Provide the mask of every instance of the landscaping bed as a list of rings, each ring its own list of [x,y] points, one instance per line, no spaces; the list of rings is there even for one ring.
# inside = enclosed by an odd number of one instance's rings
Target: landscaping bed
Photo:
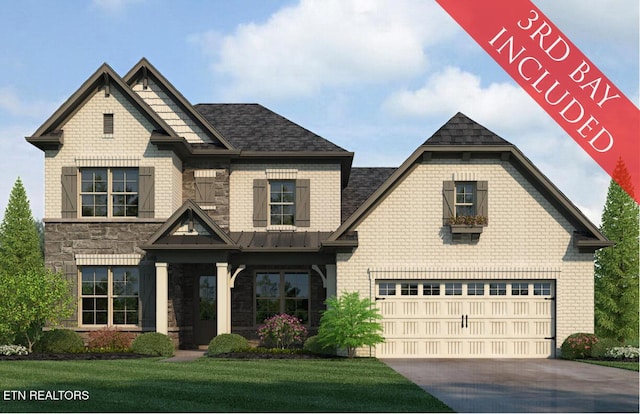
[[[209,357],[214,358],[243,359],[340,359],[345,358],[340,356],[323,354],[303,353],[286,353],[263,351],[265,352],[248,351],[244,352],[235,352],[221,353],[213,355],[208,355]]]
[[[46,360],[61,361],[86,360],[112,360],[129,359],[148,358],[150,355],[145,355],[127,352],[114,352],[110,353],[106,352],[104,353],[33,353],[26,355],[0,355],[0,361],[5,360],[15,361],[18,360],[33,360],[42,361]]]

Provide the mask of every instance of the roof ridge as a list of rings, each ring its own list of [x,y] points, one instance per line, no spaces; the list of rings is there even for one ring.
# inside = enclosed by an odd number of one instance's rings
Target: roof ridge
[[[443,125],[429,138],[421,145],[512,145],[512,144],[492,131],[467,116],[461,112],[458,112]]]

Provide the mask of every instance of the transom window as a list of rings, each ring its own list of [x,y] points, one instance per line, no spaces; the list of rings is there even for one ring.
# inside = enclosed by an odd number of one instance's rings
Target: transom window
[[[462,295],[462,283],[446,283],[445,286],[445,295]]]
[[[255,278],[256,286],[255,290],[256,308],[256,324],[262,324],[265,319],[280,313],[284,313],[295,316],[302,320],[302,324],[308,324],[309,320],[309,274],[305,272],[258,272]]]
[[[138,191],[139,178],[138,169],[132,168],[87,168],[81,170],[81,200],[83,217],[138,217]]]
[[[295,225],[295,181],[270,181],[270,225]]]
[[[455,211],[456,217],[461,216],[476,216],[475,199],[475,183],[471,182],[455,182]]]
[[[139,272],[137,267],[108,267],[89,266],[81,268],[81,325],[137,325],[139,321]]]
[[[490,283],[490,295],[493,296],[499,295],[501,296],[505,296],[506,294],[506,283]]]
[[[480,296],[484,295],[484,284],[482,283],[468,283],[467,286],[467,295],[470,296]]]
[[[401,295],[404,296],[417,296],[418,294],[418,284],[416,283],[402,283],[401,286]]]
[[[396,295],[396,284],[394,283],[379,283],[378,289],[380,297],[381,296],[392,296]]]
[[[526,283],[512,283],[512,296],[524,296],[528,295],[528,284]]]
[[[533,294],[539,296],[547,296],[551,294],[551,284],[549,283],[534,283],[533,288]]]
[[[423,286],[423,295],[426,296],[435,296],[440,295],[440,284],[436,283],[425,283]]]

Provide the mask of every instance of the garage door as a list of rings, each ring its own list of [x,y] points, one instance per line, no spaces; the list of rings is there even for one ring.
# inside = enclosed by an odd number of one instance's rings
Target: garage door
[[[471,280],[467,281],[451,280],[397,281],[381,280],[376,282],[376,301],[382,315],[385,342],[376,347],[376,356],[383,358],[549,358],[554,356],[554,282],[547,280],[488,281]]]

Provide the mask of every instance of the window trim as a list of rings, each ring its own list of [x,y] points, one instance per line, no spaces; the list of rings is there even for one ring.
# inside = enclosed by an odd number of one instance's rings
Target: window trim
[[[295,229],[297,222],[296,217],[297,201],[297,185],[296,180],[282,179],[275,179],[271,180],[267,180],[267,210],[268,228],[291,228]],[[292,193],[293,201],[280,201],[276,202],[272,201],[272,193],[273,185],[277,183],[289,183],[293,186]],[[280,213],[281,219],[285,217],[291,216],[291,224],[277,224],[272,223],[272,207],[279,206],[283,208],[286,206],[291,206],[293,211],[289,214]],[[285,194],[282,191],[281,194]]]
[[[478,211],[477,200],[477,182],[473,181],[454,181],[454,211],[455,217],[461,217],[476,216]],[[472,200],[471,202],[458,202],[458,195],[460,194],[464,196],[469,195],[466,191],[467,186],[470,186],[471,192],[470,192]],[[458,214],[458,207],[465,208],[471,207],[471,214]],[[459,186],[463,187],[465,191],[459,194]]]
[[[141,328],[142,312],[141,291],[142,285],[141,270],[139,266],[115,265],[84,265],[82,266],[77,266],[78,293],[77,308],[77,321],[79,327],[88,328],[102,328],[106,327],[129,328]],[[114,299],[122,297],[136,297],[131,295],[115,295],[113,287],[114,279],[114,269],[136,269],[138,277],[137,314],[137,324],[117,324],[113,323],[114,313],[114,307],[113,303]],[[82,270],[88,268],[101,268],[107,270],[107,295],[83,295],[83,275]],[[98,297],[107,299],[107,324],[87,324],[83,323],[83,308],[82,303],[84,298],[95,298]]]
[[[113,137],[114,131],[114,114],[112,113],[103,113],[103,134],[107,137]]]

